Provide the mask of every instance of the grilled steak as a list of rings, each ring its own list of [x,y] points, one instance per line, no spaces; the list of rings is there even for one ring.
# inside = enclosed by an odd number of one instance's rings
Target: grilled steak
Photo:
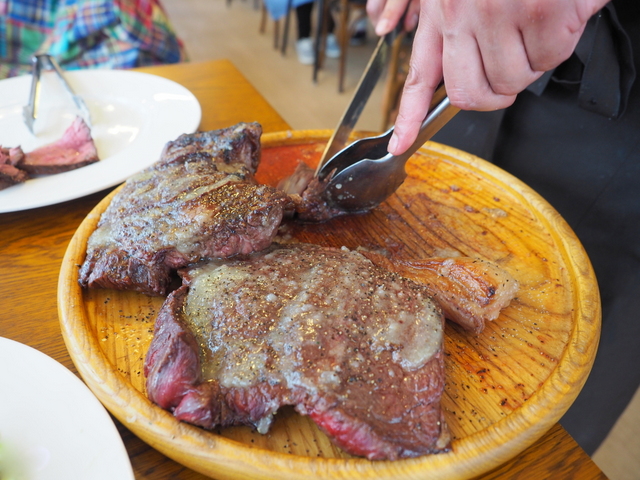
[[[292,404],[302,415],[309,415],[337,445],[350,453],[373,459],[396,459],[447,450],[450,439],[439,404],[444,385],[442,314],[423,286],[379,268],[357,252],[305,244],[272,246],[267,250],[247,256],[210,263],[184,271],[185,285],[169,296],[156,320],[155,334],[146,358],[147,393],[153,402],[172,411],[177,418],[210,429],[217,426],[250,425],[265,433],[279,407]]]
[[[198,152],[208,153],[214,157],[216,161],[228,164],[237,163],[244,164],[251,175],[255,174],[259,164],[261,147],[260,140],[262,128],[259,124],[255,123],[240,123],[229,128],[181,135],[174,141],[168,142],[161,155],[161,162],[171,162],[185,155]]]
[[[79,168],[99,161],[98,154],[91,135],[91,130],[81,117],[76,117],[75,121],[71,124],[60,139],[50,144],[38,148],[25,154],[23,158],[17,164],[18,168],[32,174],[55,174]]]
[[[256,124],[240,124],[225,130],[183,136],[167,145],[161,159],[149,168],[129,179],[101,217],[98,227],[89,239],[86,259],[80,270],[79,281],[84,286],[135,290],[150,294],[165,295],[170,288],[172,271],[205,258],[221,258],[261,250],[270,244],[290,203],[285,194],[271,187],[255,184],[253,177],[259,158],[261,127]]]

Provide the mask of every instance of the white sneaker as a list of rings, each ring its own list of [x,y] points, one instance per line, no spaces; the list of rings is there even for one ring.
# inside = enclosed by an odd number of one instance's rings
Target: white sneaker
[[[326,38],[325,53],[327,57],[332,58],[339,58],[341,52],[340,47],[337,41],[336,35],[332,33],[329,33]]]
[[[314,63],[315,59],[314,44],[312,38],[303,38],[296,41],[296,51],[298,58],[299,62],[305,65],[309,65]]]

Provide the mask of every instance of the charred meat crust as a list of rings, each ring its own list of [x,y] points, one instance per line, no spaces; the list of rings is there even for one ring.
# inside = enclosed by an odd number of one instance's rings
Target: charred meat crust
[[[88,241],[87,256],[80,270],[79,281],[82,286],[130,289],[153,295],[167,295],[172,271],[207,258],[221,258],[261,250],[270,244],[291,201],[285,194],[273,188],[255,183],[251,169],[258,163],[259,127],[248,125],[223,130],[217,137],[210,132],[199,136],[207,151],[194,151],[185,138],[167,147],[168,156],[128,180],[103,214],[97,228]],[[216,151],[213,139],[222,138]]]

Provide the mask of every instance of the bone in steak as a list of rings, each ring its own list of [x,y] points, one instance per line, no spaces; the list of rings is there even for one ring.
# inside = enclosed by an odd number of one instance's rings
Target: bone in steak
[[[507,307],[518,291],[519,285],[516,279],[493,262],[469,257],[430,258],[417,260],[390,259],[380,254],[363,250],[363,254],[377,265],[424,285],[441,308],[446,318],[477,334],[481,333],[487,321],[495,320],[503,309]]]
[[[82,167],[99,161],[98,153],[91,135],[91,130],[81,117],[77,117],[74,121],[66,130],[61,138],[55,142],[45,145],[25,154],[23,158],[18,162],[17,167],[32,174],[52,174],[64,172]]]
[[[449,447],[449,436],[439,402],[444,386],[442,314],[423,286],[379,268],[358,252],[306,244],[274,245],[262,252],[194,267],[183,273],[185,284],[168,297],[156,321],[155,334],[146,358],[147,393],[153,402],[172,411],[177,418],[209,429],[219,426],[250,425],[266,433],[278,408],[293,404],[299,413],[310,416],[332,441],[349,453],[373,459],[396,459],[443,451]]]
[[[82,286],[135,290],[154,295],[165,295],[170,288],[173,270],[206,258],[217,258],[250,253],[267,247],[277,231],[285,211],[290,205],[290,200],[284,193],[271,187],[255,184],[253,177],[259,159],[261,126],[254,124],[240,124],[223,130],[183,136],[168,144],[160,160],[147,169],[129,179],[113,199],[101,218],[98,227],[89,239],[86,259],[80,270],[79,281]]]

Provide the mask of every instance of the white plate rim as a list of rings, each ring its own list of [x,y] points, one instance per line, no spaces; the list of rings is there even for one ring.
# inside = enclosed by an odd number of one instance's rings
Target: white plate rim
[[[0,191],[0,213],[20,211],[51,205],[83,197],[120,184],[132,175],[145,168],[157,160],[165,144],[182,134],[195,132],[200,124],[202,113],[201,107],[197,99],[188,89],[173,81],[156,75],[138,71],[93,69],[65,72],[67,80],[81,97],[100,96],[101,92],[91,91],[94,85],[107,85],[109,89],[105,94],[120,96],[146,113],[145,122],[136,140],[114,155],[101,158],[100,162],[67,172],[35,178]],[[6,105],[8,97],[14,109],[10,120],[0,115],[0,122],[9,120],[19,128],[20,136],[29,134],[17,109],[28,102],[28,92],[31,85],[31,74],[0,80],[0,101]],[[6,147],[16,146],[23,142],[21,137],[9,143],[5,136],[4,142]],[[135,93],[141,91],[143,95],[132,98]],[[17,114],[19,122],[15,119]]]
[[[14,415],[0,415],[0,442],[6,451],[17,453],[32,462],[19,470],[28,470],[33,480],[54,480],[73,472],[83,472],[89,478],[117,478],[121,480],[134,480],[134,475],[128,454],[118,430],[106,409],[84,382],[59,362],[33,347],[5,337],[0,337],[0,376],[4,390],[7,386],[18,387],[11,395],[0,397],[0,408],[15,406],[20,401],[21,407],[37,413],[27,418]],[[56,383],[58,390],[38,391],[43,387]],[[20,380],[16,381],[16,370],[26,365],[37,368],[19,370]],[[55,427],[55,435],[47,434],[46,429]],[[50,419],[50,425],[43,424],[43,419]],[[26,441],[30,443],[28,447],[21,443]],[[50,461],[43,452],[51,455]],[[34,452],[40,454],[34,459]]]

